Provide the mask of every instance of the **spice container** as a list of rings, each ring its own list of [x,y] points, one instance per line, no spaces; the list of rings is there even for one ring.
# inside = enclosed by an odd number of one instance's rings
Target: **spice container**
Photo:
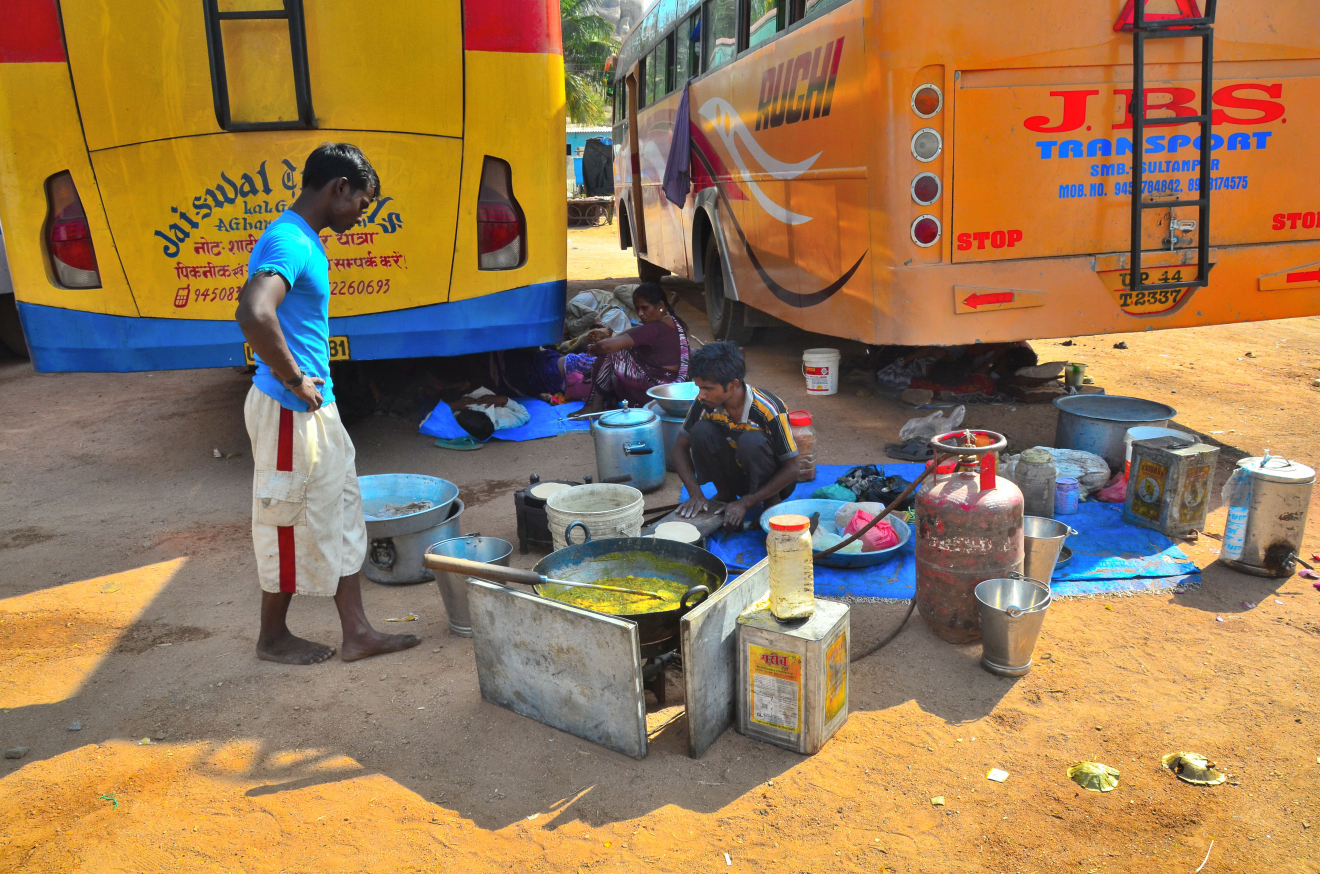
[[[1058,477],[1056,481],[1054,502],[1055,506],[1054,515],[1071,515],[1079,512],[1080,486],[1077,478],[1067,477]]]
[[[810,520],[803,516],[790,514],[770,518],[766,545],[769,561],[769,594],[770,610],[778,620],[809,618],[815,610]]]
[[[816,451],[815,447],[816,437],[809,412],[804,410],[789,412],[790,431],[799,454],[799,467],[798,482],[812,482],[816,476]]]
[[[1057,471],[1052,454],[1041,447],[1024,450],[1020,455],[1013,476],[1023,495],[1025,515],[1049,518],[1054,515]]]

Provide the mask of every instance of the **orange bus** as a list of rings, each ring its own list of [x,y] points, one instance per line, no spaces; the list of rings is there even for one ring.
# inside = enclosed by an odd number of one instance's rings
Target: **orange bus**
[[[704,284],[709,318],[718,337],[747,342],[755,327],[780,320],[808,330],[873,344],[945,345],[1181,327],[1310,315],[1320,312],[1320,179],[1315,159],[1320,133],[1320,19],[1313,0],[1201,7],[1193,0],[1032,4],[955,0],[921,4],[858,0],[659,0],[621,47],[615,73],[615,172],[621,247],[634,249],[643,275],[675,274]],[[661,187],[684,87],[688,92],[691,190],[679,205]]]
[[[0,9],[0,247],[12,273],[14,296],[0,302],[0,341],[29,351],[39,371],[122,371],[243,365],[246,347],[233,316],[252,248],[265,227],[297,198],[304,158],[322,141],[351,141],[363,149],[381,176],[381,194],[357,226],[345,234],[322,234],[331,270],[331,359],[352,360],[451,355],[557,342],[561,338],[566,282],[563,128],[564,80],[559,10],[555,0],[450,0],[355,3],[303,0],[3,0]]]

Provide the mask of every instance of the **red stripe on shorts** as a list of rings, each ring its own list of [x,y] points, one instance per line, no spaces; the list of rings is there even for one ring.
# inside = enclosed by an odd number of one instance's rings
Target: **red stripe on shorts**
[[[286,593],[294,593],[296,589],[296,571],[294,530],[292,526],[282,526],[277,528],[279,558],[279,573],[280,591]],[[293,468],[293,412],[286,408],[281,408],[277,453],[277,470],[290,472]]]

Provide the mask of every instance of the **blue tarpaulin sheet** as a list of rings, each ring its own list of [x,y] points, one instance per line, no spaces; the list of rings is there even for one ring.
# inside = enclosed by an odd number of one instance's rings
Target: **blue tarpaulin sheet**
[[[1129,525],[1121,520],[1121,506],[1083,501],[1078,514],[1060,518],[1080,533],[1065,541],[1075,554],[1070,564],[1056,571],[1051,590],[1059,597],[1160,589],[1199,581],[1199,570],[1172,541],[1157,532]],[[915,591],[915,567],[914,540],[910,540],[891,559],[870,568],[838,569],[816,565],[814,576],[818,596],[853,599],[910,599]],[[747,569],[766,556],[764,533],[758,527],[747,531],[717,533],[707,540],[707,548],[735,572]],[[818,465],[816,481],[799,484],[790,499],[805,499],[818,488],[831,484],[851,466]],[[884,473],[912,480],[923,472],[922,464],[885,464]],[[702,487],[709,498],[715,492],[712,483]],[[681,501],[688,496],[684,488]]]
[[[583,402],[571,402],[555,406],[538,399],[515,399],[526,409],[530,417],[528,423],[522,426],[494,431],[493,437],[500,440],[523,441],[555,436],[572,431],[584,431],[590,428],[590,421],[571,421],[566,417],[579,411],[583,406]],[[419,427],[420,433],[428,436],[451,439],[467,436],[467,432],[458,425],[450,408],[446,403],[440,402]]]

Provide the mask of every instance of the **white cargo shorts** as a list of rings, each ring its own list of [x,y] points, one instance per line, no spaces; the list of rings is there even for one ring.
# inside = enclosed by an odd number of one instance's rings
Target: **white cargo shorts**
[[[333,403],[311,413],[290,411],[254,386],[247,396],[244,412],[255,464],[252,512],[252,532],[261,589],[266,592],[334,596],[341,577],[357,573],[365,560],[368,540],[355,467],[355,449]]]

